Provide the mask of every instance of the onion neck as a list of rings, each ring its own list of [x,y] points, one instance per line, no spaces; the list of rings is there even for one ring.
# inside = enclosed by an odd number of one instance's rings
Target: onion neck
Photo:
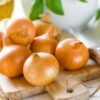
[[[78,41],[76,41],[72,43],[72,45],[76,50],[76,48],[80,48],[82,44],[82,42]]]
[[[55,33],[55,29],[54,26],[50,26],[48,30],[45,34],[45,36],[49,37],[50,38],[55,39],[55,35],[54,37]]]
[[[34,60],[35,58],[35,63],[38,61],[39,57],[39,56],[36,52],[33,57]]]
[[[47,11],[47,13],[40,15],[42,21],[46,22],[51,23],[50,19],[50,15]]]

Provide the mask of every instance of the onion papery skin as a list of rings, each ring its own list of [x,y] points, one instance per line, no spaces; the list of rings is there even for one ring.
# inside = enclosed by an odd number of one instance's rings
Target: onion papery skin
[[[8,26],[7,31],[7,37],[11,39],[12,41],[13,42],[17,44],[24,45],[25,45],[25,46],[30,44],[30,42],[31,44],[34,39],[36,32],[34,24],[29,20],[27,19],[18,19],[14,21]]]
[[[89,52],[86,46],[81,42],[75,39],[69,38],[71,39],[66,39],[60,42],[57,46],[55,53],[56,58],[57,58],[60,63],[65,69],[72,70],[76,70],[81,68],[85,66],[85,65],[89,59]]]
[[[26,61],[24,65],[23,71],[25,79],[31,84],[35,86],[42,86],[47,85],[54,81],[58,75],[59,73],[59,64],[56,58],[52,55],[48,53],[38,52],[40,53],[33,53]]]
[[[8,77],[17,77],[23,74],[23,65],[25,61],[27,58],[28,57],[33,53],[28,49],[28,48],[21,45],[12,45],[8,46],[5,46],[0,53],[0,73],[1,73]]]

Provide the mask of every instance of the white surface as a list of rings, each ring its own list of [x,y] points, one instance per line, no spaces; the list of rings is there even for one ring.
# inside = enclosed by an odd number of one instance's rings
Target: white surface
[[[21,0],[13,0],[15,1],[14,4],[14,10],[12,16],[13,19],[19,18],[23,18],[24,17],[25,19],[25,15],[22,5]]]
[[[76,29],[85,25],[95,14],[96,9],[97,5],[97,0],[88,0],[88,1],[87,3],[83,3],[77,0],[62,0],[63,7],[65,14],[64,16],[59,16],[55,14],[50,11],[50,12],[52,16],[52,22],[53,22],[60,27],[65,30],[67,29],[65,28],[71,27],[76,28]]]
[[[94,15],[96,10],[97,4],[97,0],[88,0],[88,1],[87,3],[83,3],[77,0],[61,0],[62,2],[63,7],[65,15],[64,13],[64,16],[60,16],[56,14],[51,12],[50,10],[46,9],[44,10],[47,12],[49,11],[51,15],[52,22],[63,29],[66,30],[66,28],[68,28],[70,26],[76,28],[80,27],[82,26],[90,20]],[[24,6],[24,10],[26,14],[27,16],[29,12],[28,9],[30,10],[32,4],[34,0],[22,0],[23,8]],[[27,5],[27,4],[31,2],[31,4]]]
[[[98,5],[100,8],[100,0],[98,0]]]
[[[15,1],[15,9],[14,9],[13,18],[16,18],[17,17],[18,18],[18,17],[20,18],[20,17],[25,17],[24,9],[25,9],[27,15],[29,13],[29,10],[32,4],[33,0],[14,0]],[[98,4],[100,8],[100,0],[98,0],[99,3]],[[23,2],[23,6],[22,6],[22,3],[20,2],[25,1],[25,2]],[[27,6],[26,8],[25,7],[23,8],[23,6]],[[30,3],[28,4],[28,3]],[[26,3],[25,3],[26,2]]]

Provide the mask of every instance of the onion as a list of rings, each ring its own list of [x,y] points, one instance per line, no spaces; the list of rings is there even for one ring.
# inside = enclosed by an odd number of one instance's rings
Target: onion
[[[3,40],[3,48],[7,46],[14,45],[18,45],[14,43],[7,37],[4,37]]]
[[[54,25],[50,22],[50,14],[48,13],[46,13],[40,16],[42,17],[41,20],[37,20],[33,21],[34,26],[35,24],[36,32],[36,36],[39,36],[45,33],[46,33],[50,26],[51,26],[55,27],[56,31],[54,34],[56,40],[59,41],[61,39],[61,35],[62,33],[61,29],[60,29]]]
[[[34,26],[35,24],[36,32],[36,36],[39,36],[43,34],[47,31],[50,26],[51,25],[52,25],[50,21],[50,17],[49,13],[48,13],[41,15],[41,20],[37,20],[33,21]]]
[[[55,28],[54,27],[50,27],[48,31],[44,34],[38,37],[36,37],[32,43],[31,48],[33,52],[47,52],[53,54],[54,54],[56,46],[57,46],[57,42],[53,34],[54,34],[55,30]]]
[[[1,73],[7,76],[8,77],[16,77],[22,74],[23,72],[23,65],[25,61],[27,58],[28,57],[31,55],[31,52],[28,48],[21,45],[11,45],[3,47],[2,51],[0,53],[0,73]]]
[[[3,34],[4,33],[0,32],[0,51],[3,47]]]
[[[15,43],[19,44],[26,45],[30,44],[33,40],[35,36],[35,28],[33,24],[30,20],[26,19],[18,19],[12,23],[7,29],[7,37],[9,38]]]
[[[89,58],[89,54],[88,50],[83,43],[75,39],[66,39],[62,41],[58,44],[58,45],[56,49],[55,54],[61,65],[62,63],[63,67],[69,70],[73,70],[81,68],[86,64]]]
[[[45,53],[41,52],[39,53],[33,53],[26,61],[23,68],[23,73],[26,80],[31,84],[37,86],[41,86],[49,84],[55,80],[59,72],[59,65],[57,59],[52,55],[48,53]]]

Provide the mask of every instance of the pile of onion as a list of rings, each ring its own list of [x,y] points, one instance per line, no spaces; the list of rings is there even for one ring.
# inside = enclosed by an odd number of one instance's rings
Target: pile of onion
[[[8,38],[7,40],[5,40],[4,44],[5,42],[5,44],[3,48],[0,53],[0,73],[1,73],[7,76],[8,77],[15,77],[19,76],[23,74],[23,65],[25,61],[27,58],[28,57],[31,55],[31,51],[26,47],[21,45],[17,45],[11,44],[11,43]]]
[[[36,29],[36,36],[39,36],[45,33],[46,33],[50,26],[53,26],[56,30],[54,34],[56,40],[59,41],[61,38],[62,33],[61,29],[51,23],[50,18],[50,14],[48,13],[44,13],[46,14],[41,15],[41,19],[33,21],[33,23]]]
[[[7,29],[7,37],[11,39],[12,41],[13,42],[17,44],[26,45],[30,44],[30,42],[31,44],[35,36],[35,29],[34,25],[30,20],[26,19],[17,19],[17,20],[11,23],[11,24]]]
[[[51,26],[48,31],[44,34],[35,38],[32,43],[31,46],[31,48],[33,52],[48,52],[49,53],[54,54],[57,44],[57,42],[54,36],[55,30],[55,28]]]
[[[61,65],[63,65],[64,68],[70,70],[74,70],[82,68],[87,62],[89,58],[89,54],[88,50],[85,45],[81,42],[75,39],[69,38],[71,39],[66,39],[60,42],[57,47],[55,53],[55,54]]]
[[[5,36],[4,37],[0,31],[0,49],[2,49],[0,53],[0,72],[8,77],[17,77],[23,74],[26,80],[31,84],[35,86],[42,86],[47,85],[54,81],[58,75],[60,70],[59,65],[60,64],[66,69],[70,70],[74,70],[82,68],[87,62],[89,58],[89,53],[87,47],[81,42],[75,39],[71,38],[63,40],[60,43],[59,41],[61,38],[61,30],[54,25],[50,22],[50,15],[47,13],[43,15],[41,20],[37,20],[32,23],[30,20],[26,19],[18,19],[10,24],[10,25],[7,29]],[[30,46],[31,50],[27,47]],[[32,54],[32,51],[33,52],[35,53]],[[34,36],[36,35],[37,37]],[[54,55],[55,53],[55,57]]]
[[[31,84],[35,86],[41,86],[49,84],[56,79],[56,78],[59,73],[59,65],[57,59],[52,55],[48,53],[39,52],[41,53],[33,53],[25,62],[23,69],[23,73],[26,80]]]

